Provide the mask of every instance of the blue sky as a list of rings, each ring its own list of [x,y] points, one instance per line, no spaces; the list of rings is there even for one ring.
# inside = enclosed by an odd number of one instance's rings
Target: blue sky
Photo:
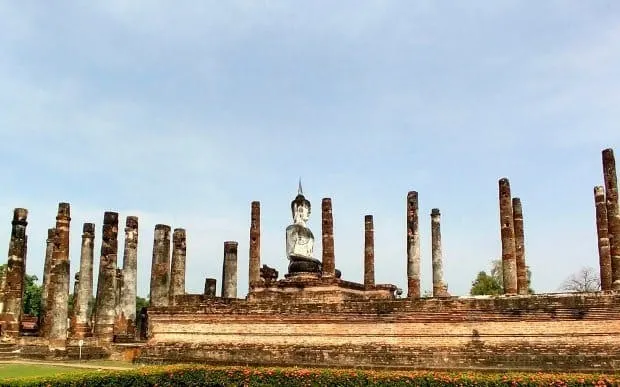
[[[408,190],[419,191],[422,247],[422,289],[431,289],[430,210],[441,208],[445,279],[452,294],[466,295],[477,272],[488,268],[491,260],[500,256],[497,180],[508,176],[514,195],[523,198],[527,258],[535,291],[555,291],[565,277],[585,266],[598,267],[592,187],[602,182],[601,149],[611,147],[620,152],[620,3],[613,1],[310,1],[155,1],[45,2],[0,0],[0,164],[0,216],[0,246],[7,246],[13,207],[29,208],[28,272],[41,275],[47,228],[53,226],[58,202],[72,203],[71,270],[78,268],[82,222],[96,222],[95,258],[98,263],[103,211],[119,211],[123,224],[127,215],[140,216],[138,294],[147,295],[155,223],[187,228],[187,292],[202,292],[205,276],[220,279],[224,240],[239,241],[239,296],[246,294],[250,201],[262,201],[262,262],[286,272],[284,229],[291,222],[290,207],[300,175],[313,209],[309,224],[317,239],[315,253],[320,258],[320,201],[325,196],[333,199],[336,264],[346,280],[363,280],[363,215],[375,215],[376,281],[406,288],[405,199]]]

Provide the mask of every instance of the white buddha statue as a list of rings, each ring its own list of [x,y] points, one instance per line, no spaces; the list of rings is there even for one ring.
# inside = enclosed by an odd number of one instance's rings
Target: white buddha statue
[[[297,197],[291,203],[291,207],[293,219],[293,224],[286,228],[286,253],[289,260],[289,273],[300,272],[320,272],[321,268],[321,264],[319,260],[313,258],[314,237],[311,231],[306,225],[311,212],[311,206],[309,201],[304,197],[300,180]]]

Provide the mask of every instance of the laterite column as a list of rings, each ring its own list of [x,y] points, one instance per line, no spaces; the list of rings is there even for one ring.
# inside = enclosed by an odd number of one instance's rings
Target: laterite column
[[[504,294],[508,294],[512,295],[517,294],[517,269],[515,251],[515,238],[513,212],[510,185],[508,178],[503,178],[499,180],[499,195],[500,213],[501,233],[502,255],[503,284],[504,288]]]
[[[364,260],[364,285],[368,287],[369,286],[375,286],[374,258],[374,224],[372,215],[366,215],[364,219],[365,229],[365,237]]]
[[[322,201],[322,268],[323,276],[328,277],[335,277],[335,264],[334,245],[333,224],[332,205],[331,198],[323,198]]]
[[[260,202],[254,200],[251,204],[251,217],[250,236],[249,259],[249,290],[251,290],[253,286],[260,284]]]
[[[419,228],[418,205],[418,192],[414,191],[409,191],[407,197],[407,270],[408,298],[420,298],[420,239]]]
[[[5,333],[9,336],[15,338],[19,337],[21,317],[23,306],[23,300],[25,288],[24,282],[26,273],[26,263],[27,241],[26,231],[28,210],[23,208],[15,208],[13,215],[12,226],[8,252],[8,260],[4,290],[4,304],[3,311],[7,320],[6,331]]]
[[[224,244],[224,255],[222,279],[222,289],[221,296],[224,298],[237,298],[237,249],[238,243],[234,241],[226,241]]]
[[[171,229],[169,225],[157,224],[155,227],[152,260],[150,287],[150,305],[153,307],[159,307],[168,306],[169,302],[169,285],[170,263],[170,237]]]
[[[600,270],[601,290],[606,291],[612,290],[612,275],[611,264],[610,245],[608,227],[608,222],[604,187],[600,186],[595,186],[594,190],[596,217],[597,234],[598,240],[599,264]]]

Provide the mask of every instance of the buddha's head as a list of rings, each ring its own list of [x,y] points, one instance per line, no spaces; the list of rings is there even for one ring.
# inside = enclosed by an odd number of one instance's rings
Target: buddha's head
[[[292,215],[295,224],[300,224],[305,225],[309,218],[311,211],[311,204],[302,194],[298,194],[291,204]]]

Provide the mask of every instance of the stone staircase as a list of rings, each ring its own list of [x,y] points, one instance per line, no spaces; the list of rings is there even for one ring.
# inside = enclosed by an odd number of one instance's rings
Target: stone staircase
[[[19,356],[19,348],[16,344],[12,343],[4,343],[0,342],[0,361],[17,359]]]

